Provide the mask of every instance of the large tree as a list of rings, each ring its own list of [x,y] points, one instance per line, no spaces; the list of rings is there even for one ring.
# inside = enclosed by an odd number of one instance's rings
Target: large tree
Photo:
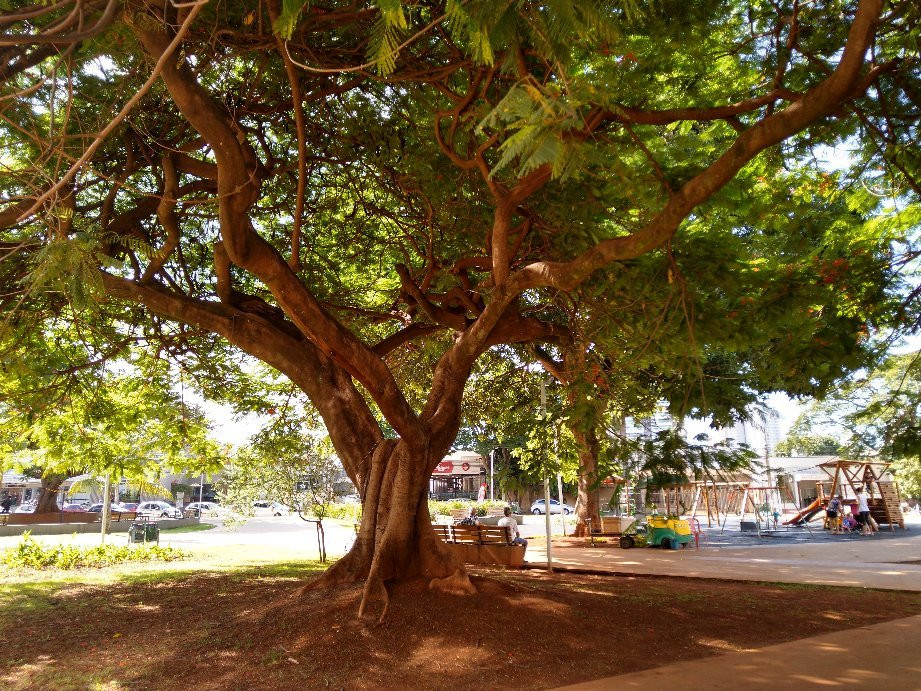
[[[917,155],[905,147],[916,127],[918,9],[912,4],[871,0],[781,4],[769,2],[664,2],[642,12],[634,2],[436,2],[215,4],[63,1],[47,5],[10,4],[0,35],[4,206],[1,215],[5,311],[45,314],[77,285],[96,293],[115,322],[181,323],[183,352],[206,352],[214,334],[286,375],[315,405],[364,503],[362,530],[351,552],[326,572],[321,584],[367,579],[361,612],[392,578],[424,576],[434,585],[469,592],[473,586],[430,529],[425,500],[428,478],[458,432],[465,383],[477,359],[494,345],[537,342],[566,348],[581,313],[558,311],[549,296],[578,292],[593,281],[629,280],[632,261],[729,232],[742,239],[758,235],[796,236],[801,222],[780,205],[771,224],[755,223],[764,205],[746,203],[789,181],[788,171],[816,169],[811,150],[847,141],[869,144],[860,159],[894,184],[916,186]],[[861,329],[873,328],[866,304],[880,292],[855,283],[843,289],[834,313],[805,314],[778,329],[822,330],[825,319],[850,319],[833,344],[816,334],[809,356],[815,371],[797,385],[822,386],[859,361]],[[820,247],[789,269],[847,283],[849,267],[875,267],[888,248],[882,230],[849,261]],[[418,362],[433,362],[425,387],[403,373]],[[829,173],[817,205],[848,182]],[[36,290],[28,277],[47,277]]]

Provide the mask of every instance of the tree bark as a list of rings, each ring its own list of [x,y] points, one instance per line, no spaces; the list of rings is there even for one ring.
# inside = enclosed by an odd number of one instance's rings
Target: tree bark
[[[57,494],[62,484],[68,476],[66,473],[57,473],[48,471],[44,473],[41,478],[41,492],[36,506],[35,513],[50,513],[59,511],[57,504]]]
[[[309,587],[314,588],[365,580],[365,586],[358,616],[363,616],[374,601],[382,601],[381,621],[386,615],[389,604],[387,584],[391,580],[426,579],[430,588],[457,593],[471,593],[476,592],[461,563],[451,554],[432,529],[428,508],[428,480],[433,466],[443,457],[443,452],[434,453],[410,447],[405,441],[388,439],[382,441],[374,451],[367,483],[363,490],[363,517],[358,537],[348,554],[336,563]]]
[[[594,429],[584,432],[573,425],[571,431],[580,449],[579,460],[577,515],[578,520],[573,536],[582,537],[588,536],[588,519],[592,521],[595,526],[600,526],[600,510],[597,491],[599,479],[597,475],[597,460],[599,445],[597,435]]]

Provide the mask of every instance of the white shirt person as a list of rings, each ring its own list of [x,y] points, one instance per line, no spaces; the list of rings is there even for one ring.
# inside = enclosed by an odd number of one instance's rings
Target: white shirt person
[[[506,528],[508,536],[509,543],[515,545],[522,545],[527,549],[528,541],[520,537],[517,523],[511,515],[511,511],[510,507],[504,507],[504,517],[499,519],[497,526]]]

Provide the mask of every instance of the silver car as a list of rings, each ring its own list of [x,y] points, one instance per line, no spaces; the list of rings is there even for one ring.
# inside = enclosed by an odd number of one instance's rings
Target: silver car
[[[210,516],[215,517],[219,516],[222,511],[221,507],[214,502],[203,501],[205,502],[192,502],[185,507],[185,511],[191,515],[196,516]]]
[[[159,501],[146,501],[139,504],[137,508],[137,514],[140,516],[146,516],[150,518],[183,518],[183,513],[169,502]]]

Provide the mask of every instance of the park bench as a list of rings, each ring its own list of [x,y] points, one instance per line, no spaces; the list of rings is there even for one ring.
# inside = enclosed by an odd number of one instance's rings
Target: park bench
[[[615,537],[620,538],[627,529],[634,523],[634,519],[630,517],[624,517],[602,516],[600,519],[600,524],[596,525],[590,517],[586,519],[589,529],[589,534],[591,542],[591,546],[594,547],[596,538]]]
[[[523,546],[509,544],[508,533],[505,527],[468,525],[432,525],[436,534],[462,562],[474,564],[495,564],[516,567],[523,565],[525,551]]]
[[[0,514],[0,525],[29,525],[52,524],[87,524],[101,521],[101,513],[89,512],[45,512],[41,513],[26,513]],[[136,519],[137,513],[132,511],[129,512],[110,512],[110,521],[132,521]]]
[[[6,525],[30,525],[67,523],[78,524],[92,523],[99,520],[99,514],[84,512],[49,512],[45,513],[17,513],[8,515]]]

